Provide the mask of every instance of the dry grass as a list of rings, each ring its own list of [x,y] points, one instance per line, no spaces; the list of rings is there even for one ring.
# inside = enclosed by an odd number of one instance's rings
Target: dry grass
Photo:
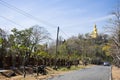
[[[113,66],[112,69],[112,74],[113,80],[120,80],[120,68]]]
[[[18,75],[10,78],[8,78],[6,77],[1,74],[0,75],[0,80],[41,80],[49,78],[62,74],[69,72],[67,71],[58,71],[54,70],[51,68],[47,67],[46,69],[48,73],[47,75],[41,75],[40,73],[38,77],[36,73],[26,75],[25,79],[23,76],[24,75],[20,75],[16,74]]]
[[[83,68],[85,68],[85,66],[79,65],[81,66],[76,67],[75,69],[74,65],[71,70],[58,70],[58,71],[51,69],[53,68],[47,67],[46,69],[48,73],[47,75],[43,75],[39,74],[39,76],[36,76],[36,73],[31,74],[27,75],[24,79],[23,75],[20,75],[16,74],[18,75],[10,78],[8,78],[4,76],[0,75],[0,80],[42,80],[53,77],[59,75],[67,73],[72,71],[75,70]],[[89,65],[87,66],[86,67],[87,68],[92,66],[94,65]]]

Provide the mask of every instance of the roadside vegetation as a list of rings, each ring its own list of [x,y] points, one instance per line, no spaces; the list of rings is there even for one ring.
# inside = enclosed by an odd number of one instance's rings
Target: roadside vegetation
[[[65,40],[60,37],[59,36],[58,45],[58,49],[56,54],[56,46],[55,42],[53,42],[50,44],[46,44],[49,39],[50,41],[49,33],[44,28],[37,25],[34,26],[28,29],[23,30],[19,30],[15,28],[12,31],[11,29],[11,34],[6,33],[5,31],[1,29],[0,32],[1,36],[0,34],[0,68],[8,69],[12,69],[15,72],[16,69],[22,70],[22,76],[23,74],[25,78],[26,76],[26,75],[29,70],[33,70],[33,73],[37,73],[38,76],[40,74],[38,73],[47,74],[45,68],[48,66],[56,70],[60,70],[64,71],[75,70],[82,67],[79,67],[79,65],[83,65],[85,66],[88,64],[98,64],[98,65],[102,64],[103,61],[108,61],[112,62],[112,59],[110,51],[111,38],[109,35],[100,33],[96,38],[91,38],[90,36],[91,34],[89,33],[84,34],[86,35],[81,34],[78,34],[78,36],[73,36],[68,39]]]
[[[32,68],[34,73],[34,68],[38,76],[40,66],[43,65],[43,67],[47,67],[47,66],[51,67],[56,70],[60,70],[64,71],[71,70],[75,70],[84,67],[79,67],[79,65],[83,65],[85,66],[88,64],[96,64],[100,65],[101,64],[105,61],[108,61],[114,64],[118,67],[120,67],[120,8],[119,10],[120,7],[118,7],[117,10],[112,13],[113,15],[113,19],[111,19],[107,27],[106,25],[106,30],[112,34],[110,35],[101,33],[100,32],[96,38],[92,38],[91,35],[91,33],[81,34],[76,35],[78,36],[73,36],[67,39],[66,40],[61,37],[63,36],[59,36],[58,41],[58,45],[57,54],[56,51],[56,42],[54,41],[50,43],[48,43],[48,40],[51,40],[50,34],[48,32],[45,28],[38,25],[33,26],[27,29],[21,30],[15,29],[17,28],[12,29],[10,34],[5,31],[6,30],[0,29],[0,68],[5,69],[12,69],[13,71],[16,69],[22,69],[23,71],[24,77],[26,77],[26,67],[30,67],[28,69]]]

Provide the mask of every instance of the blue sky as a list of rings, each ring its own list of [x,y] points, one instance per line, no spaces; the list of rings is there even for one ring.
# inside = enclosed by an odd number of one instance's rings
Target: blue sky
[[[1,15],[0,20],[0,28],[7,30],[5,31],[9,31],[14,27],[21,30],[22,29],[28,28],[37,24],[38,25],[45,27],[51,35],[52,39],[56,39],[56,32],[57,26],[59,26],[61,30],[65,32],[65,35],[64,33],[60,31],[60,35],[64,38],[67,38],[73,36],[73,35],[76,36],[79,34],[90,33],[93,29],[94,24],[96,24],[98,29],[99,33],[103,32],[103,33],[105,32],[103,27],[107,24],[108,19],[112,17],[110,14],[115,7],[117,3],[117,0],[2,0],[4,1],[34,16],[38,18],[42,21],[36,21],[19,13],[14,10],[2,5],[0,0],[0,17]],[[2,17],[4,17],[13,21],[22,26],[20,26],[15,24],[3,18]],[[52,26],[47,23],[49,23],[55,26]],[[45,22],[42,22],[43,21]]]

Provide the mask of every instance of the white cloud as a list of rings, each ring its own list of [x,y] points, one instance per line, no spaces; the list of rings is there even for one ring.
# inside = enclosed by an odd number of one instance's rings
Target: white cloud
[[[113,17],[113,15],[109,15],[101,17],[91,20],[90,22],[96,22],[94,23],[107,20]]]
[[[21,8],[19,9],[25,10],[34,16],[40,19],[41,21],[41,23],[40,21],[38,22],[24,16],[14,11],[13,11],[6,9],[4,13],[4,11],[2,11],[3,13],[2,15],[24,26],[24,27],[17,26],[18,29],[22,29],[30,27],[36,24],[40,25],[41,26],[45,26],[45,27],[53,36],[55,35],[56,37],[56,33],[55,33],[57,26],[61,26],[59,27],[61,28],[71,35],[73,35],[81,32],[81,33],[85,32],[83,33],[89,32],[89,27],[95,23],[97,24],[97,23],[99,24],[107,19],[113,17],[110,15],[99,17],[96,16],[100,16],[106,13],[103,12],[99,13],[96,10],[96,15],[93,13],[90,12],[95,12],[88,8],[89,6],[86,7],[82,6],[84,7],[78,6],[76,8],[74,4],[68,5],[67,4],[69,4],[69,1],[66,5],[63,3],[64,4],[60,3],[63,1],[64,2],[64,0],[55,0],[47,1],[40,0],[42,1],[33,1],[33,3],[25,4],[25,5],[22,3],[19,4],[17,1],[17,4],[14,6]],[[47,25],[44,23],[42,21],[45,21],[52,24],[56,25],[56,27],[55,28],[51,28],[51,26]],[[4,24],[8,27],[13,28],[12,24],[13,25],[16,25],[12,23],[10,26],[7,22],[9,21],[6,21],[7,24]],[[40,2],[44,2],[45,3],[40,3]],[[12,12],[7,12],[10,11]],[[93,5],[92,3],[91,5]],[[20,5],[17,5],[18,4]]]

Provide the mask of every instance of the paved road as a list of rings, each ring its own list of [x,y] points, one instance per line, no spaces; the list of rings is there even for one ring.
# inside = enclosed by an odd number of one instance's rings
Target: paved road
[[[111,67],[109,66],[93,66],[93,67],[80,70],[79,70],[72,72],[62,75],[60,75],[56,77],[47,79],[48,80],[110,80],[109,77],[110,79]]]

